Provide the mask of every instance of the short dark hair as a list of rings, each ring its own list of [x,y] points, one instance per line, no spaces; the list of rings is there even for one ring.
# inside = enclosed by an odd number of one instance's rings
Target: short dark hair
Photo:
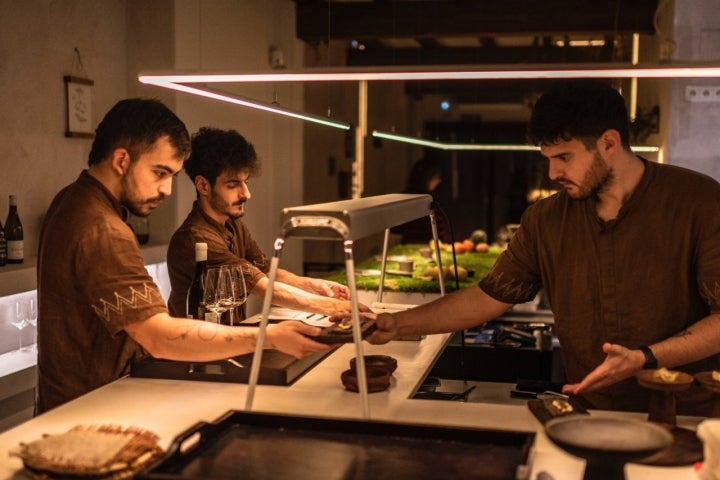
[[[167,136],[171,145],[175,148],[177,157],[186,159],[190,152],[190,136],[183,122],[166,106],[158,100],[154,99],[131,98],[119,101],[107,113],[100,123],[95,131],[95,137],[89,154],[88,165],[92,166],[107,157],[117,148],[126,148],[130,154],[131,159],[135,160],[142,154],[150,150],[160,137]]]
[[[432,178],[441,176],[441,166],[438,160],[427,158],[422,158],[413,165],[408,176],[404,192],[407,193],[428,193],[428,184]]]
[[[623,147],[629,150],[629,121],[624,99],[619,92],[607,83],[596,80],[584,79],[576,79],[556,82],[547,92],[543,94],[535,104],[527,130],[527,141],[534,145],[542,145],[575,139],[582,141],[586,146],[594,148],[595,143],[606,130],[613,129],[619,132]]]
[[[192,137],[192,153],[184,163],[185,171],[193,183],[198,175],[203,177],[213,186],[217,178],[221,173],[227,170],[234,172],[246,169],[253,175],[257,175],[259,171],[259,162],[254,146],[235,130],[224,130],[202,126]]]

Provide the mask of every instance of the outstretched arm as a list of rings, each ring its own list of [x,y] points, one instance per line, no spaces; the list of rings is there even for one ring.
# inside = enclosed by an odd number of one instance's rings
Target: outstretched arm
[[[349,288],[338,283],[326,280],[296,275],[284,269],[278,269],[276,280],[314,294],[340,299],[349,299]]]
[[[376,344],[383,344],[397,337],[450,332],[458,331],[482,324],[497,317],[509,309],[513,305],[498,301],[488,295],[481,289],[477,288],[465,288],[418,307],[393,314],[365,315],[376,319],[377,330],[368,337],[368,342]]]
[[[254,352],[257,344],[259,329],[254,327],[233,327],[199,320],[171,317],[166,313],[160,313],[141,321],[126,326],[125,331],[154,357],[172,360],[191,361],[211,361]],[[296,321],[290,321],[268,325],[263,348],[268,349],[276,349],[298,358],[319,351],[327,351],[330,347],[315,341],[310,338],[319,334],[321,329]]]
[[[273,303],[280,306],[298,310],[332,316],[349,316],[351,312],[351,302],[347,299],[318,295],[280,281],[276,281],[273,286]],[[256,284],[251,293],[263,299],[269,285],[269,281],[267,277],[263,277]],[[359,305],[359,311],[369,311],[369,308],[363,305]]]
[[[720,352],[720,314],[711,314],[674,336],[649,346],[658,361],[660,367],[670,368],[698,361]],[[644,354],[639,350],[632,350],[620,345],[607,343],[602,346],[607,358],[580,382],[576,384],[568,384],[563,387],[563,393],[570,394],[578,394],[603,388],[633,376],[642,369],[645,362]]]

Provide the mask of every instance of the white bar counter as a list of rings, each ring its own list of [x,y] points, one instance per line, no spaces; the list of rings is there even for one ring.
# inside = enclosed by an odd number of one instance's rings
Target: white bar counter
[[[12,478],[22,467],[21,461],[8,453],[22,442],[29,442],[45,434],[61,433],[79,424],[111,424],[144,428],[159,434],[162,448],[166,449],[177,435],[201,421],[212,422],[229,410],[243,410],[247,386],[243,384],[151,379],[125,377],[20,425],[0,435],[0,479]],[[409,398],[446,342],[449,335],[432,335],[419,342],[396,341],[382,346],[364,345],[364,354],[388,354],[398,359],[398,367],[388,391],[369,394],[370,419],[405,423],[430,424],[516,431],[536,431],[537,435],[531,458],[532,472],[529,478],[535,480],[538,472],[547,471],[556,480],[577,480],[582,478],[584,462],[565,453],[550,443],[542,432],[542,426],[524,404],[466,403],[456,401],[418,400]],[[257,385],[253,407],[254,412],[326,417],[363,419],[359,394],[345,390],[340,380],[340,373],[349,367],[348,362],[355,354],[355,346],[351,344],[340,348],[289,387]],[[628,480],[651,479],[697,479],[692,466],[662,468],[631,464],[625,468]],[[592,411],[592,415],[611,415],[643,419],[647,416],[640,414]],[[680,417],[678,423],[692,429],[703,419]]]

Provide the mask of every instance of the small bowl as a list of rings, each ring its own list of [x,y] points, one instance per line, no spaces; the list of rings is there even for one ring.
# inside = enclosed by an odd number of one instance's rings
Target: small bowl
[[[366,368],[381,368],[387,370],[391,376],[397,368],[397,360],[391,356],[383,355],[365,355],[364,358]],[[354,371],[356,368],[356,357],[350,360],[350,369]]]
[[[387,369],[373,367],[375,368],[366,368],[366,373],[368,388],[368,393],[373,393],[383,391],[389,387],[390,381],[390,374]],[[356,371],[352,369],[349,369],[341,373],[341,379],[343,384],[348,391],[359,392],[358,380]]]

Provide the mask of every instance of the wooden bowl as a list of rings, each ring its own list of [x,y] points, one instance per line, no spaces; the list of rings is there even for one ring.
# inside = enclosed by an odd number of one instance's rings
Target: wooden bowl
[[[704,372],[695,373],[694,377],[704,388],[713,393],[720,394],[720,383],[712,378],[712,371],[706,371]]]
[[[391,375],[397,368],[397,360],[391,356],[383,355],[365,355],[364,360],[366,368],[381,368],[387,370]],[[357,357],[350,359],[350,369],[354,371],[356,368],[356,361]]]
[[[651,390],[659,390],[665,392],[683,391],[690,387],[694,380],[692,376],[684,372],[679,372],[678,378],[673,382],[663,382],[654,378],[654,374],[655,370],[650,369],[639,371],[636,375],[637,380],[640,385]]]
[[[386,390],[390,384],[390,377],[391,375],[387,369],[374,367],[366,368],[366,373],[368,389],[368,393],[373,393]],[[359,392],[359,384],[356,371],[353,369],[349,369],[341,373],[341,379],[343,384],[348,391]]]

